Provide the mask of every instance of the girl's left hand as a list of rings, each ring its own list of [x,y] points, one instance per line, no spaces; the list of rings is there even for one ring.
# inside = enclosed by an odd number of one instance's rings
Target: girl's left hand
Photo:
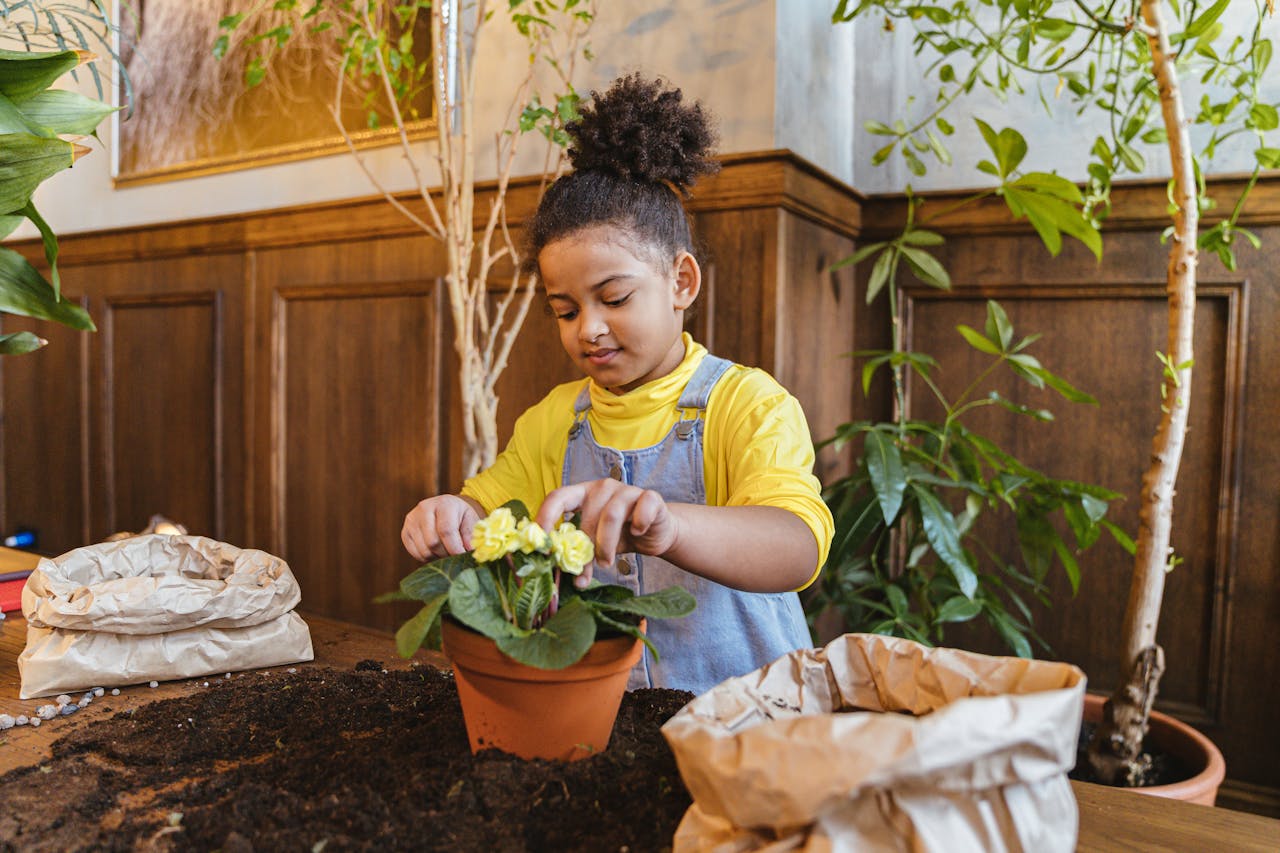
[[[678,538],[679,524],[677,517],[659,493],[623,483],[613,479],[601,479],[559,488],[548,494],[537,514],[536,522],[546,530],[553,530],[569,512],[581,511],[580,527],[592,540],[595,547],[595,563],[604,566],[611,565],[619,553],[634,552],[650,556],[661,556],[673,548]],[[590,582],[593,567],[590,563],[574,583],[582,589]]]

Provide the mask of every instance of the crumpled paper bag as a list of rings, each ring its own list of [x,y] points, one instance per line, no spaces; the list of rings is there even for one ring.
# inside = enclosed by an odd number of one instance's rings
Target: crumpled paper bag
[[[748,675],[725,681],[681,709],[662,729],[694,801],[676,831],[674,851],[755,851],[1069,851],[1074,849],[1078,826],[1077,805],[1065,773],[1074,765],[1086,680],[1081,670],[1068,664],[981,655],[877,635],[848,634],[819,649],[796,651]]]
[[[314,659],[309,629],[293,610],[302,597],[296,581],[284,560],[262,551],[240,548],[204,537],[154,534],[80,548],[53,559],[41,560],[23,590],[23,611],[28,623],[27,645],[18,659],[22,699],[96,687],[193,677]]]

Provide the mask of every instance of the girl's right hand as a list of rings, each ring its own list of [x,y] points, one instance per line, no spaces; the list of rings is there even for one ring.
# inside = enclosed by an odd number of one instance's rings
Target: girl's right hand
[[[471,532],[480,517],[477,503],[456,495],[446,494],[426,499],[417,504],[406,516],[401,534],[402,542],[407,550],[414,558],[422,561],[464,553],[471,550]]]

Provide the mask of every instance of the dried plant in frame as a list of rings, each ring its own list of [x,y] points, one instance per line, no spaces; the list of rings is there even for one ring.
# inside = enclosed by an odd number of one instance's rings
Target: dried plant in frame
[[[342,125],[357,147],[391,145],[400,139],[381,91],[361,91],[351,79],[341,80],[341,50],[322,20],[291,32],[275,46],[271,63],[259,69],[269,85],[245,87],[246,76],[259,53],[252,37],[232,38],[220,60],[213,47],[225,30],[219,24],[243,8],[243,0],[137,0],[119,18],[119,55],[133,82],[133,116],[117,118],[114,179],[117,186],[191,177],[346,152],[349,143],[335,124],[332,112],[335,87],[343,82]],[[413,96],[405,129],[414,140],[433,134],[436,126],[431,88],[427,86]],[[422,51],[421,62],[428,63],[431,37],[425,21],[413,41]],[[285,27],[296,15],[281,11],[269,12]],[[276,38],[270,26],[261,37]]]

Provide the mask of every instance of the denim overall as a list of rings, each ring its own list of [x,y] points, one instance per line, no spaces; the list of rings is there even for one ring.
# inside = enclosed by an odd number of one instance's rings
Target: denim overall
[[[769,594],[738,591],[683,570],[658,557],[621,553],[611,567],[597,569],[593,576],[603,583],[625,586],[638,595],[679,584],[698,600],[694,613],[682,618],[649,620],[647,631],[661,658],[655,661],[647,649],[629,677],[628,689],[661,687],[702,693],[727,678],[745,674],[796,649],[812,645],[798,597],[794,592]],[[704,413],[712,388],[732,363],[707,354],[695,370],[677,403],[683,415],[659,444],[638,450],[620,451],[597,444],[586,416],[590,408],[590,388],[585,384],[575,403],[575,421],[570,429],[561,484],[567,485],[609,477],[660,493],[667,502],[706,505],[703,455]],[[731,551],[724,556],[726,562],[735,558]]]

